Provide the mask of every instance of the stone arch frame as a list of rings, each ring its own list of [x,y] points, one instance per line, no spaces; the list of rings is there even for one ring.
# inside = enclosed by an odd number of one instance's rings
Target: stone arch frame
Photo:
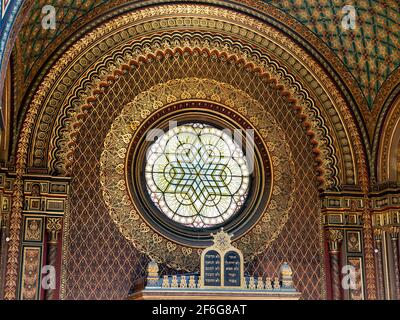
[[[15,204],[13,204],[13,211],[11,229],[12,241],[9,252],[10,254],[9,259],[10,265],[7,274],[7,280],[6,287],[10,289],[8,297],[12,296],[12,291],[14,286],[15,278],[13,271],[17,266],[15,259],[17,262],[20,222],[19,213],[22,209],[19,199],[22,199],[22,192],[21,188],[22,176],[29,163],[27,159],[28,146],[32,132],[35,130],[34,125],[43,98],[46,97],[45,91],[54,79],[51,71],[42,83],[37,93],[33,99],[29,110],[26,116],[20,137],[17,150],[17,164],[16,168],[17,178],[16,185],[17,187],[14,193]],[[331,82],[327,87],[335,93],[337,105],[340,110],[339,114],[344,117],[343,123],[345,128],[347,128],[351,136],[348,140],[354,149],[355,158],[358,162],[355,167],[357,168],[356,172],[358,176],[357,182],[362,186],[363,190],[368,189],[368,175],[367,171],[365,150],[361,141],[359,130],[364,130],[358,128],[353,115],[343,95],[331,81],[327,75],[324,76],[325,71],[320,69],[320,75],[327,83]],[[66,65],[72,57],[68,52],[57,62],[57,66]],[[80,41],[73,46],[76,50],[80,45],[84,45],[84,41]],[[87,102],[93,102],[93,97]],[[96,91],[94,95],[101,93]],[[319,65],[314,65],[319,69]]]

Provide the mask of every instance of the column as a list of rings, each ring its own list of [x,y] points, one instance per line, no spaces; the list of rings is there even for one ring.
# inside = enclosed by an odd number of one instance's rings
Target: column
[[[7,240],[6,242],[7,234],[7,223],[8,217],[0,211],[0,214],[2,214],[2,217],[0,225],[0,300],[4,299],[3,298],[3,286],[2,286],[5,275],[6,264],[7,250]]]
[[[393,263],[393,267],[395,279],[395,297],[393,297],[397,300],[400,300],[400,278],[399,271],[400,273],[399,266],[399,254],[398,239],[399,229],[395,227],[391,227],[393,228],[390,228],[390,232],[392,247]]]
[[[328,229],[328,237],[329,253],[331,269],[332,289],[333,296],[333,300],[341,300],[341,292],[340,261],[340,251],[341,243],[343,239],[343,235],[342,230],[336,229]]]
[[[58,251],[58,237],[60,232],[62,228],[62,218],[56,217],[57,218],[51,217],[52,218],[47,218],[46,223],[46,229],[48,237],[47,240],[47,265],[53,266],[58,273],[57,263]],[[55,294],[56,290],[52,289],[47,289],[45,296],[45,300],[52,300],[56,299]],[[59,278],[57,274],[56,279]]]
[[[375,229],[374,232],[375,249],[376,259],[377,280],[378,290],[378,298],[384,301],[385,297],[384,284],[383,263],[383,258],[382,253],[383,255],[382,249],[383,251],[382,240],[382,230],[380,229]]]

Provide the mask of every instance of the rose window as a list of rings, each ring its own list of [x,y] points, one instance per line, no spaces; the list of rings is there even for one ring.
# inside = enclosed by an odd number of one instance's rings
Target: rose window
[[[202,123],[191,123],[182,125],[172,128],[151,145],[147,153],[145,171],[145,178],[148,192],[153,202],[161,212],[174,221],[192,228],[203,228],[214,227],[225,222],[235,215],[242,207],[246,200],[249,189],[250,174],[247,159],[240,145],[232,138],[233,134]]]

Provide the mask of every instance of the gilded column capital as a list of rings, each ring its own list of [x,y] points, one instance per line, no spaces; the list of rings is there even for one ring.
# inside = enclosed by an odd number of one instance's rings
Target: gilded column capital
[[[382,239],[382,229],[375,229],[373,230],[374,236],[375,241],[381,241]]]
[[[399,236],[399,234],[400,228],[398,227],[393,226],[388,228],[388,231],[392,239],[393,240],[397,240]]]
[[[60,217],[51,217],[46,219],[46,231],[48,232],[49,236],[49,242],[52,243],[57,243],[59,234],[62,229],[62,218]]]
[[[9,217],[9,215],[7,213],[3,212],[4,213],[0,213],[0,227],[6,227]]]
[[[343,240],[343,234],[342,230],[338,229],[328,229],[328,233],[329,241],[337,241],[339,242]]]
[[[382,227],[382,231],[386,232],[391,238],[393,240],[399,239],[398,238],[400,230],[400,228],[396,226],[392,226],[390,225],[383,228]]]
[[[328,229],[327,231],[327,235],[329,247],[330,252],[337,252],[340,250],[338,249],[340,244],[343,239],[343,231],[339,229]]]

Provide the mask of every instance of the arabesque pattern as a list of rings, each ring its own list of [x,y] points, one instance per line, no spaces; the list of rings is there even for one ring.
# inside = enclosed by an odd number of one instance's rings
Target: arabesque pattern
[[[203,78],[210,78],[229,83],[258,98],[268,111],[274,114],[281,126],[285,128],[289,146],[293,153],[296,170],[293,208],[289,219],[282,231],[271,247],[246,266],[249,271],[272,277],[283,261],[290,257],[289,262],[294,271],[295,283],[302,292],[304,299],[319,299],[322,295],[321,252],[319,227],[320,223],[318,192],[315,176],[312,146],[302,125],[302,121],[279,94],[269,83],[260,81],[256,74],[228,63],[222,63],[217,59],[211,61],[203,56],[185,56],[175,55],[160,61],[153,61],[145,63],[119,78],[105,96],[100,97],[99,103],[88,113],[87,118],[81,129],[75,153],[76,159],[72,168],[73,177],[71,185],[71,209],[66,237],[68,251],[64,254],[68,267],[63,276],[65,287],[65,298],[106,299],[124,299],[133,279],[143,276],[147,259],[141,254],[121,235],[113,222],[103,201],[99,184],[100,156],[103,149],[103,143],[111,124],[127,102],[137,95],[158,83],[163,83],[171,79],[192,76]]]
[[[237,143],[226,133],[221,130],[199,123],[180,125],[170,130],[161,137],[151,146],[147,156],[147,162],[145,170],[145,175],[148,189],[152,200],[161,211],[171,219],[184,225],[196,228],[205,228],[214,226],[225,222],[240,209],[246,200],[249,184],[249,171],[246,158]]]
[[[356,11],[356,26],[354,30],[343,30],[342,25],[342,20],[345,14],[341,11],[345,6],[351,4],[346,0],[325,0],[321,1],[313,0],[263,0],[264,2],[275,6],[304,25],[322,40],[340,59],[356,79],[366,98],[368,105],[372,107],[374,99],[382,84],[400,64],[400,12],[397,0],[362,0],[354,3]],[[62,33],[69,29],[74,28],[82,24],[86,16],[113,6],[120,5],[121,0],[105,1],[96,1],[92,0],[74,1],[67,4],[52,0],[53,1],[40,0],[35,3],[28,20],[24,25],[19,37],[20,54],[23,62],[23,68],[21,72],[26,80],[41,58]],[[45,30],[41,27],[42,7],[49,4],[56,7],[58,26],[56,30]]]
[[[372,108],[376,96],[382,85],[389,76],[400,64],[400,15],[399,4],[397,0],[362,0],[356,1],[338,0],[334,1],[330,0],[319,1],[315,0],[264,0],[282,10],[306,26],[320,38],[337,55],[355,78],[365,96],[368,106]],[[348,5],[353,5],[355,10],[355,21],[354,29],[345,30],[342,26],[342,21],[349,12],[343,8]]]

